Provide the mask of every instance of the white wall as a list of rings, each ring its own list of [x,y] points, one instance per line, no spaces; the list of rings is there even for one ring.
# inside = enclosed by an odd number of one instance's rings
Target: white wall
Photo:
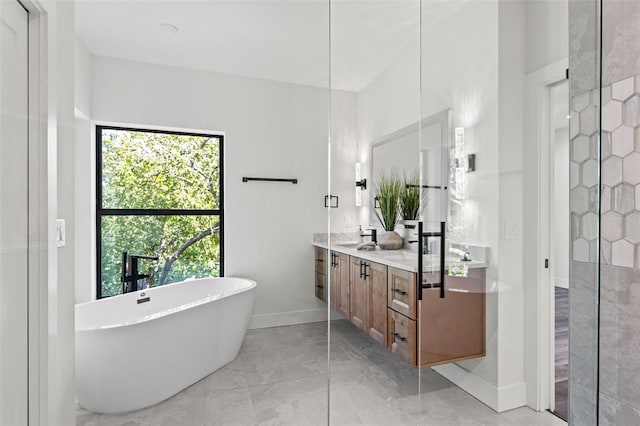
[[[569,272],[569,246],[570,238],[569,234],[570,230],[569,211],[569,172],[566,165],[569,164],[569,131],[567,126],[566,128],[556,129],[554,133],[554,173],[553,180],[554,184],[553,203],[554,203],[553,228],[554,259],[552,261],[554,266],[555,278],[555,285],[568,288]]]
[[[92,56],[91,91],[91,120],[102,122],[221,132],[225,133],[225,275],[255,279],[258,283],[252,327],[272,326],[325,319],[327,308],[314,297],[312,233],[327,231],[327,213],[324,207],[324,197],[328,192],[327,168],[328,156],[328,90],[303,86]],[[333,95],[334,115],[334,138],[343,142],[334,155],[333,174],[341,179],[333,179],[331,193],[340,195],[340,208],[332,210],[333,230],[342,230],[346,224],[355,224],[354,179],[355,146],[355,95],[336,91]],[[241,183],[241,176],[294,177],[299,179],[299,185],[276,183]],[[95,285],[95,278],[90,276],[84,285]]]
[[[568,28],[568,0],[528,0],[527,5],[527,20],[526,24],[527,32],[527,39],[526,50],[527,54],[526,65],[526,73],[530,72],[568,57],[568,41],[569,37]]]
[[[95,145],[92,141],[92,128],[90,120],[91,112],[91,55],[81,41],[75,38],[75,125],[74,170],[75,176],[82,177],[75,179],[74,185],[75,191],[75,220],[72,226],[83,231],[75,233],[75,302],[93,300],[96,293],[94,282],[96,275],[95,240],[95,167]]]
[[[497,1],[467,2],[449,21],[428,28],[423,35],[423,82],[422,115],[428,116],[447,108],[452,110],[453,126],[465,127],[466,152],[476,154],[477,170],[469,175],[468,197],[465,201],[463,229],[454,232],[451,236],[452,241],[491,247],[487,272],[487,357],[436,369],[497,410],[504,410],[526,404],[526,391],[524,381],[524,335],[522,260],[522,170],[524,78],[526,36],[525,31],[526,7],[524,2]],[[368,160],[368,148],[371,142],[418,120],[419,85],[416,69],[419,46],[413,46],[358,95],[358,117],[362,144],[360,150],[361,160]],[[506,232],[507,227],[516,230],[513,235]]]

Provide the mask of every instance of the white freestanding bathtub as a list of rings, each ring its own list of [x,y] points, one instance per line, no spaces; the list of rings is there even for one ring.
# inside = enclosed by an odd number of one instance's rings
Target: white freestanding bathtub
[[[187,281],[76,305],[76,380],[78,401],[87,410],[98,413],[122,413],[140,409],[159,403],[232,361],[240,350],[251,317],[256,282],[247,279],[233,278],[208,278]]]

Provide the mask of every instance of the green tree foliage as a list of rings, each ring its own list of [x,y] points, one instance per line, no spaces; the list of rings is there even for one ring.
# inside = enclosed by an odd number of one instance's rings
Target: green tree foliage
[[[213,210],[220,208],[219,139],[215,137],[191,136],[109,129],[102,129],[102,209],[164,209]],[[102,217],[102,296],[121,294],[122,286],[120,280],[122,251],[132,254],[159,255],[159,261],[141,261],[141,270],[151,275],[150,285],[154,286],[183,280],[192,277],[220,276],[219,216],[201,215],[130,216],[115,215]]]

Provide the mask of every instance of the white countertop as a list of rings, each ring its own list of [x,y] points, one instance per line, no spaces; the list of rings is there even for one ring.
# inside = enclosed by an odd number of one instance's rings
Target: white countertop
[[[417,252],[405,249],[393,250],[383,250],[378,247],[374,250],[357,250],[358,243],[339,243],[329,245],[325,242],[312,242],[314,246],[326,249],[378,263],[411,272],[417,272],[418,266]],[[445,259],[445,264],[448,270],[450,266],[459,265],[465,265],[468,269],[489,267],[487,261],[461,261],[459,257],[450,256]],[[424,272],[439,272],[440,260],[438,255],[423,255],[423,266]]]

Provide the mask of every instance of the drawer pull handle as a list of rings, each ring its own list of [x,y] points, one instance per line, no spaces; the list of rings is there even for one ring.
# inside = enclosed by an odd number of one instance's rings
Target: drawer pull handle
[[[324,288],[324,286],[322,285],[316,285],[317,288]]]
[[[398,339],[402,341],[403,342],[405,342],[407,339],[403,336],[399,334],[394,332],[395,333],[392,333],[393,336]]]
[[[393,292],[402,296],[406,296],[408,293],[402,290],[395,288],[392,289]]]

